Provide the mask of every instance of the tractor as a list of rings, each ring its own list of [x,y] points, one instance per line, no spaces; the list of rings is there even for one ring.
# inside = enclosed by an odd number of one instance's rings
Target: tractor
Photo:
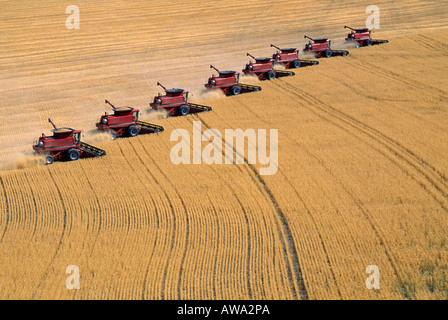
[[[272,61],[284,65],[286,69],[298,68],[304,66],[316,65],[320,62],[313,60],[303,60],[299,59],[299,51],[295,48],[280,48],[275,45],[271,44],[270,47],[275,47],[278,51],[273,54]]]
[[[114,111],[114,115],[110,115],[106,112],[100,119],[96,126],[98,130],[111,132],[112,138],[114,140],[118,137],[126,136],[130,137],[134,137],[139,134],[163,132],[164,128],[160,126],[138,120],[139,110],[129,107],[116,107],[106,99],[105,103],[110,105]]]
[[[371,46],[377,44],[388,43],[388,40],[375,40],[371,38],[371,35],[372,31],[367,28],[361,28],[357,29],[346,26],[343,27],[352,30],[347,36],[346,41],[350,43],[354,43],[357,48],[364,46]]]
[[[314,54],[315,58],[326,57],[328,58],[333,56],[340,55],[345,56],[349,54],[349,51],[345,50],[335,50],[331,49],[331,41],[326,38],[314,39],[305,35],[304,38],[308,38],[310,40],[309,43],[305,45],[305,47],[304,52]]]
[[[206,111],[210,111],[213,109],[210,107],[192,103],[188,101],[188,96],[189,92],[182,89],[174,88],[170,89],[166,89],[161,83],[157,82],[157,85],[163,88],[166,94],[167,95],[162,95],[159,93],[154,99],[150,106],[155,110],[165,109],[168,113],[168,115],[172,116],[176,115],[185,116],[191,113],[196,113]]]
[[[212,75],[204,86],[208,89],[220,89],[227,95],[237,95],[241,93],[257,91],[261,90],[261,86],[256,86],[245,84],[239,83],[240,73],[233,71],[221,71],[216,68],[212,65],[209,66],[218,72],[218,76]]]
[[[55,161],[66,160],[73,161],[77,160],[81,157],[97,157],[106,155],[105,151],[81,141],[81,130],[77,130],[65,127],[63,128],[57,128],[51,119],[47,119],[55,129],[52,129],[53,136],[47,136],[42,133],[42,135],[38,140],[34,142],[33,147],[34,151],[38,154],[46,155],[46,164],[51,164]]]
[[[289,71],[279,70],[275,70],[273,67],[274,62],[269,58],[256,58],[247,52],[247,56],[249,56],[255,60],[255,62],[249,62],[242,71],[245,74],[255,74],[261,80],[272,80],[272,79],[284,76],[292,76],[296,73]]]

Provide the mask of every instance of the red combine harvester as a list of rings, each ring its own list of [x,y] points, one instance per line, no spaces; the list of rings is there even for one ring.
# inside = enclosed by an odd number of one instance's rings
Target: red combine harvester
[[[253,74],[257,75],[260,80],[270,80],[281,77],[286,76],[292,76],[296,74],[292,71],[276,70],[273,67],[274,62],[269,58],[256,58],[247,52],[247,56],[254,58],[255,62],[249,62],[242,71],[245,74]]]
[[[375,40],[371,38],[371,33],[372,31],[367,28],[362,28],[356,29],[346,26],[343,27],[352,30],[352,32],[348,34],[346,39],[344,39],[348,42],[354,42],[358,48],[364,46],[370,46],[378,44],[387,43],[390,41],[386,40]]]
[[[305,35],[304,38],[308,38],[310,41],[305,47],[304,52],[314,54],[316,58],[325,57],[329,58],[330,57],[338,55],[345,56],[349,54],[349,51],[345,50],[335,50],[331,49],[331,41],[326,38],[317,39],[313,39]]]
[[[188,94],[189,92],[182,89],[173,88],[171,89],[167,89],[161,84],[157,81],[157,85],[161,86],[167,94],[163,96],[159,93],[154,99],[150,106],[155,110],[165,109],[170,116],[177,115],[185,116],[191,113],[196,113],[206,111],[210,111],[213,109],[210,107],[192,103],[188,102]]]
[[[299,59],[299,51],[295,48],[280,48],[272,44],[270,46],[275,48],[279,51],[273,54],[272,61],[284,65],[286,69],[297,68],[304,66],[316,65],[320,62],[313,60],[304,60]]]
[[[240,72],[232,71],[221,71],[216,68],[212,65],[209,66],[218,72],[218,76],[212,75],[204,86],[208,89],[220,89],[227,95],[237,95],[241,93],[260,91],[262,88],[258,86],[251,85],[239,83]]]
[[[46,163],[51,164],[55,161],[64,160],[64,159],[73,161],[77,160],[81,157],[97,157],[106,155],[106,152],[103,150],[80,141],[81,137],[81,131],[70,128],[57,128],[54,124],[51,119],[47,119],[55,129],[50,130],[53,132],[53,136],[50,137],[43,135],[33,144],[33,148],[36,153],[46,155]]]
[[[98,123],[96,123],[98,130],[105,131],[110,131],[112,135],[112,139],[116,139],[118,137],[125,136],[133,137],[139,134],[152,133],[156,133],[164,131],[164,127],[160,126],[138,120],[139,110],[129,107],[116,107],[107,100],[104,101],[113,108],[114,114],[110,115],[106,112],[100,119]]]

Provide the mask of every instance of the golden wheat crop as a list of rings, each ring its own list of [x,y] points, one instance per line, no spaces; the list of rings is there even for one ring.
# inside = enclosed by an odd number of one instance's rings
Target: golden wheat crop
[[[445,2],[419,1],[376,1],[381,10],[381,27],[373,37],[390,39],[390,44],[350,50],[350,56],[320,60],[320,65],[296,70],[296,76],[258,83],[263,91],[232,97],[203,92],[203,84],[211,74],[210,65],[239,71],[247,61],[246,52],[264,56],[273,54],[268,44],[303,47],[303,35],[332,37],[339,41],[345,36],[343,25],[363,26],[369,1],[337,3],[325,0],[303,1],[227,1],[223,2],[177,1],[175,6],[159,1],[77,1],[82,14],[80,30],[67,30],[65,8],[53,0],[31,4],[27,1],[1,1],[0,95],[0,299],[448,299],[448,264],[448,171],[446,62],[448,8]],[[259,175],[260,164],[223,165],[172,165],[170,133],[178,127],[192,131],[193,121],[202,121],[202,129],[279,129],[279,168],[275,176]],[[42,132],[49,133],[48,116],[58,124],[84,130],[84,140],[108,151],[106,157],[43,166],[41,158],[31,156],[31,144]],[[95,132],[95,121],[108,109],[104,102],[105,97],[117,105],[140,107],[143,117],[165,127],[164,133],[113,140]],[[181,87],[191,91],[192,99],[213,107],[213,112],[165,119],[146,114],[150,100],[158,91],[157,80],[169,87]],[[377,265],[381,273],[381,289],[366,290],[366,266]],[[65,269],[70,265],[80,266],[80,290],[67,290]],[[251,83],[255,80],[242,76],[242,82]]]

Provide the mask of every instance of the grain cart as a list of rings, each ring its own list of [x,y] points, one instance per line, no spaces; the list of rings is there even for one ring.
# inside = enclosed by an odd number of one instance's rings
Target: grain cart
[[[150,106],[155,110],[165,109],[170,116],[177,115],[185,116],[191,113],[195,113],[207,111],[211,111],[213,109],[210,107],[192,103],[188,101],[188,96],[189,92],[182,89],[172,88],[173,89],[168,89],[158,82],[156,83],[165,90],[166,95],[162,95],[159,93],[154,99]]]
[[[284,65],[286,69],[297,68],[304,66],[308,66],[315,65],[319,64],[319,62],[315,60],[307,60],[299,59],[299,51],[295,48],[280,48],[275,45],[271,44],[270,46],[275,48],[279,51],[273,54],[272,61]]]
[[[110,115],[106,112],[100,119],[96,126],[98,130],[111,132],[112,138],[114,140],[118,137],[126,136],[131,137],[137,136],[138,134],[155,133],[162,132],[164,128],[160,126],[138,120],[139,110],[129,107],[116,107],[107,100],[105,100],[105,103],[110,105],[114,111],[114,115]]]
[[[105,151],[81,141],[81,130],[77,130],[70,128],[57,128],[51,119],[47,119],[55,129],[52,129],[53,136],[47,136],[42,133],[42,135],[38,140],[34,142],[33,147],[34,151],[38,154],[46,155],[46,163],[51,165],[54,161],[67,160],[73,161],[77,160],[81,157],[98,157],[106,155]]]
[[[247,56],[249,56],[255,60],[255,62],[249,62],[242,71],[245,74],[253,74],[257,75],[260,80],[270,80],[281,77],[286,76],[292,76],[296,74],[291,71],[279,70],[275,70],[273,67],[274,62],[269,58],[256,58],[247,52]]]
[[[346,26],[343,27],[352,30],[352,32],[348,34],[346,39],[344,39],[348,42],[355,43],[356,47],[369,46],[375,45],[377,44],[388,43],[388,40],[375,40],[371,38],[371,33],[372,31],[367,28],[361,28],[357,29]]]
[[[212,65],[209,66],[218,72],[218,76],[212,75],[204,86],[208,89],[220,89],[227,95],[237,95],[241,93],[260,91],[262,87],[257,86],[239,83],[240,73],[233,71],[221,71],[216,68]]]
[[[310,40],[309,42],[305,47],[304,52],[314,54],[315,58],[325,57],[329,58],[330,57],[339,55],[344,56],[348,55],[350,51],[344,50],[335,50],[331,49],[331,40],[326,39],[328,38],[313,39],[305,35],[304,38],[308,38]]]

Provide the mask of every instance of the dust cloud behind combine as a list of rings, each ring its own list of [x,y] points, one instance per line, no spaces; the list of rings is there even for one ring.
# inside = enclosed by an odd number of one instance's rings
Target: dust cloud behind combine
[[[245,52],[258,56],[271,56],[275,51],[269,44],[304,49],[303,35],[333,38],[335,46],[347,36],[346,25],[363,27],[369,1],[217,1],[211,2],[178,0],[175,5],[161,1],[76,1],[81,10],[81,29],[65,29],[65,6],[54,0],[37,2],[9,1],[0,12],[2,36],[0,90],[0,299],[37,299],[447,299],[448,187],[448,124],[446,59],[448,10],[446,1],[376,1],[381,10],[381,29],[374,33],[374,38],[389,39],[389,44],[350,50],[350,56],[321,59],[319,65],[295,70],[296,76],[260,82],[252,77],[241,76],[241,82],[263,86],[260,92],[225,98],[221,92],[204,93],[204,84],[213,72],[210,63],[222,70],[240,71],[250,59]],[[205,129],[279,129],[279,170],[274,176],[259,176],[260,165],[173,165],[170,160],[170,132],[180,128],[191,130],[193,120],[201,120]],[[49,116],[59,126],[83,130],[83,139],[107,151],[106,157],[45,165],[31,154],[32,141],[50,132]],[[109,134],[95,132],[95,122],[111,108],[103,103],[106,98],[117,106],[131,106],[142,110],[141,120],[163,125],[165,132],[109,141]],[[166,117],[162,112],[150,112],[149,102],[163,89],[156,86],[158,80],[168,88],[177,87],[190,91],[191,99],[213,107],[213,111],[185,117]],[[381,271],[381,291],[366,290],[366,266],[376,264]],[[80,266],[82,290],[66,290],[66,266]]]

